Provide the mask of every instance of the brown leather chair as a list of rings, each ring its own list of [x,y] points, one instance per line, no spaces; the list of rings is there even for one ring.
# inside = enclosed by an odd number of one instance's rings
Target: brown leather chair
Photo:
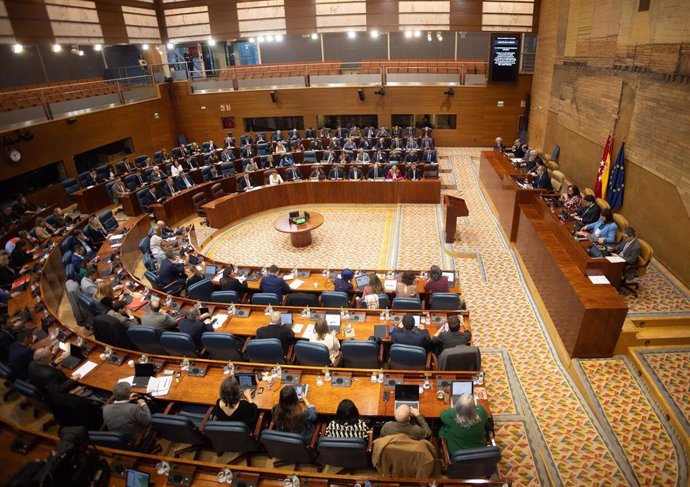
[[[632,293],[636,298],[638,295],[637,291],[639,288],[639,283],[637,282],[628,280],[627,275],[634,273],[633,278],[642,277],[646,272],[648,266],[652,259],[654,254],[653,249],[647,242],[641,239],[638,239],[641,249],[640,255],[638,259],[638,264],[635,266],[626,267],[626,278],[623,283],[623,287]]]
[[[623,231],[629,226],[629,222],[627,220],[623,215],[617,213],[613,215],[613,221],[617,224],[616,237],[616,243],[620,243],[623,235]]]
[[[226,194],[223,188],[221,183],[214,183],[211,188],[212,198],[215,199],[219,198],[225,195]]]

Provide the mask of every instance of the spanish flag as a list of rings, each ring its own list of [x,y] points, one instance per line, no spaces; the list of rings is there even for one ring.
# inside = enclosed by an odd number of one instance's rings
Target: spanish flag
[[[612,135],[609,135],[603,152],[594,187],[595,198],[605,198],[608,184],[611,158],[614,140]]]

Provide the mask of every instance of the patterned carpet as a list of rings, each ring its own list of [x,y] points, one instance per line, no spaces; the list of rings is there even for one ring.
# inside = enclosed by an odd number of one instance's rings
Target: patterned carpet
[[[314,233],[314,245],[304,249],[292,249],[288,237],[273,230],[272,222],[284,209],[263,213],[226,229],[206,245],[206,253],[219,260],[258,265],[273,263],[287,267],[307,264],[311,267],[367,267],[424,269],[433,264],[460,270],[460,283],[472,315],[475,343],[481,346],[496,428],[496,438],[503,455],[499,471],[517,485],[611,486],[622,485],[678,485],[685,478],[678,473],[679,459],[656,411],[652,409],[639,410],[645,415],[627,417],[623,428],[613,409],[632,411],[632,401],[640,402],[640,388],[627,391],[618,402],[601,399],[606,415],[592,412],[559,361],[519,269],[515,256],[503,238],[478,182],[478,149],[439,149],[440,156],[448,156],[453,173],[443,176],[444,184],[457,183],[461,188],[443,192],[465,197],[471,216],[460,221],[454,245],[444,245],[441,234],[443,211],[439,205],[372,206],[365,208],[331,205],[307,208],[324,213],[327,222]],[[690,298],[664,272],[660,266],[653,265],[642,283],[643,290],[631,309],[640,313],[674,313],[690,309]],[[660,447],[640,452],[638,437],[633,434],[637,429],[645,433],[645,442],[654,437]],[[601,371],[613,374],[624,385],[622,370],[613,368]],[[594,393],[601,394],[604,390],[593,386]]]
[[[640,286],[637,298],[629,293],[622,293],[621,295],[628,306],[630,316],[665,316],[690,315],[690,293],[664,268],[657,261],[653,260],[644,276],[638,279]]]
[[[668,349],[658,348],[651,350],[635,350],[636,355],[640,358],[643,365],[651,375],[654,381],[659,385],[666,402],[670,404],[683,426],[686,434],[690,435],[690,347],[680,347]]]

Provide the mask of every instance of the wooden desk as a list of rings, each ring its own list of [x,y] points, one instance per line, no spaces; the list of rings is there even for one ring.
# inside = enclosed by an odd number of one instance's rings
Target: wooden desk
[[[280,207],[324,203],[344,203],[359,204],[382,203],[421,203],[438,204],[440,200],[440,180],[435,179],[428,180],[391,182],[373,181],[304,181],[263,187],[259,189],[237,195],[231,194],[208,203],[203,207],[207,213],[210,227],[219,229],[251,214]]]
[[[312,241],[311,231],[321,226],[324,222],[324,218],[322,214],[315,212],[309,212],[310,218],[302,224],[298,225],[290,223],[290,215],[283,215],[277,218],[274,223],[275,229],[280,232],[289,234],[293,246],[298,248],[310,245]]]
[[[106,187],[106,183],[104,182],[93,186],[81,189],[73,193],[77,203],[80,212],[87,214],[95,213],[104,208],[112,204],[112,200],[108,194]]]

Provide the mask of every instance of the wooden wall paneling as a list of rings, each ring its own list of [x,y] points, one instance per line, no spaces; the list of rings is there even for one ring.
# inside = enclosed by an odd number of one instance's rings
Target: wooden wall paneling
[[[235,117],[236,128],[234,132],[237,138],[243,131],[243,118],[250,117],[304,115],[305,127],[316,127],[316,115],[359,114],[378,114],[380,125],[390,126],[392,114],[408,113],[421,114],[457,114],[457,126],[455,130],[436,130],[434,136],[438,145],[491,145],[498,134],[508,140],[512,140],[518,136],[517,123],[521,113],[520,102],[530,90],[531,76],[520,76],[518,83],[502,83],[490,84],[486,87],[464,87],[456,88],[454,97],[447,97],[443,93],[447,88],[443,86],[406,87],[386,87],[385,96],[374,95],[375,87],[364,88],[366,101],[360,102],[357,95],[357,87],[337,88],[277,89],[278,103],[272,104],[268,90],[243,91],[222,93],[190,94],[185,83],[173,83],[175,113],[180,131],[190,140],[222,140],[225,134],[221,124],[221,116],[231,115]],[[231,112],[220,111],[220,105],[231,105]],[[497,107],[497,101],[504,101],[504,107]]]
[[[450,32],[456,31],[473,32],[482,30],[482,6],[483,2],[480,0],[450,0]]]
[[[34,135],[34,140],[20,143],[25,162],[18,165],[4,167],[0,174],[0,179],[8,179],[22,173],[30,171],[58,160],[63,160],[68,177],[72,177],[77,175],[73,160],[75,155],[131,136],[136,154],[152,154],[163,147],[171,148],[177,142],[177,132],[171,104],[168,98],[166,85],[160,85],[161,98],[144,102],[135,103],[113,109],[97,111],[76,117],[77,122],[70,125],[65,118],[35,125],[29,128]],[[154,117],[155,112],[159,114],[159,118]]]
[[[382,32],[394,32],[399,30],[398,21],[398,1],[392,0],[366,0],[366,17],[368,30],[378,30]]]

